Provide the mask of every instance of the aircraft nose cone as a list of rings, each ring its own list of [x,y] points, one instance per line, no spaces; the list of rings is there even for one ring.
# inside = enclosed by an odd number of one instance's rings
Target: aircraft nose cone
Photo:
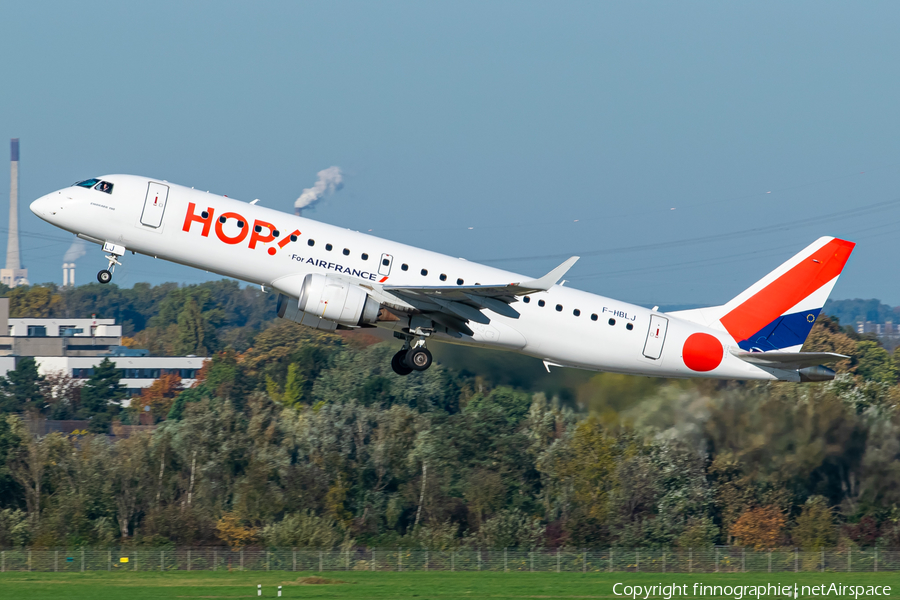
[[[30,210],[36,215],[42,218],[44,213],[43,206],[45,205],[44,198],[40,198],[30,203]]]
[[[46,220],[56,212],[53,209],[54,200],[50,195],[46,195],[37,199],[30,204],[30,210],[37,216]]]

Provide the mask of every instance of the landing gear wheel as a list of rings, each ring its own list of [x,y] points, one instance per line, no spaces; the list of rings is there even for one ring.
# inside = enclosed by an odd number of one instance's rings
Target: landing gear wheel
[[[433,361],[432,355],[428,349],[423,346],[419,346],[410,349],[407,353],[405,359],[406,364],[415,371],[425,371],[430,367]]]
[[[106,284],[110,282],[112,278],[112,274],[109,270],[105,270],[105,269],[98,272],[97,277],[98,281],[102,284]]]
[[[413,370],[405,363],[405,359],[407,352],[406,350],[401,350],[392,357],[391,366],[394,372],[399,375],[404,376],[409,375]]]

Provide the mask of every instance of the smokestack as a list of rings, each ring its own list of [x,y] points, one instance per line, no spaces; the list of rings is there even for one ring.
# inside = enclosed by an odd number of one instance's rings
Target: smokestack
[[[64,288],[68,286],[68,263],[63,263],[62,267],[63,271],[63,284],[62,284]]]
[[[21,268],[19,251],[17,211],[18,186],[19,141],[16,137],[11,140],[11,174],[9,225],[9,231],[7,252],[6,269],[17,270]]]
[[[70,263],[69,268],[70,266],[69,273],[69,285],[74,288],[75,286],[75,278],[74,280],[75,272],[75,263]]]
[[[28,285],[27,270],[21,268],[20,253],[18,234],[17,204],[18,198],[18,174],[19,152],[19,138],[12,138],[11,145],[10,198],[9,221],[9,228],[6,265],[6,269],[0,269],[0,282],[10,287],[15,287],[19,285]]]

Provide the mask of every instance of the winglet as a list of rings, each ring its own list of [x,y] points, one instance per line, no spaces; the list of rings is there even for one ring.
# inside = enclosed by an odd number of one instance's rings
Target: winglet
[[[543,291],[547,291],[561,279],[581,257],[573,256],[544,276],[538,279],[523,282],[511,285],[525,288]]]

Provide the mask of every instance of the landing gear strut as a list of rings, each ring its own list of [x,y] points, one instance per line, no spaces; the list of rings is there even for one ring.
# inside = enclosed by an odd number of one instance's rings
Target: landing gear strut
[[[426,348],[424,336],[418,338],[403,336],[405,342],[402,348],[392,357],[391,366],[395,373],[402,376],[408,375],[414,371],[425,371],[433,364],[433,358],[431,352]]]
[[[125,254],[125,247],[111,242],[106,242],[103,247],[103,251],[110,252],[105,257],[108,261],[108,267],[98,272],[97,277],[98,281],[102,284],[108,284],[112,279],[116,264],[120,266],[123,264],[117,259]]]

